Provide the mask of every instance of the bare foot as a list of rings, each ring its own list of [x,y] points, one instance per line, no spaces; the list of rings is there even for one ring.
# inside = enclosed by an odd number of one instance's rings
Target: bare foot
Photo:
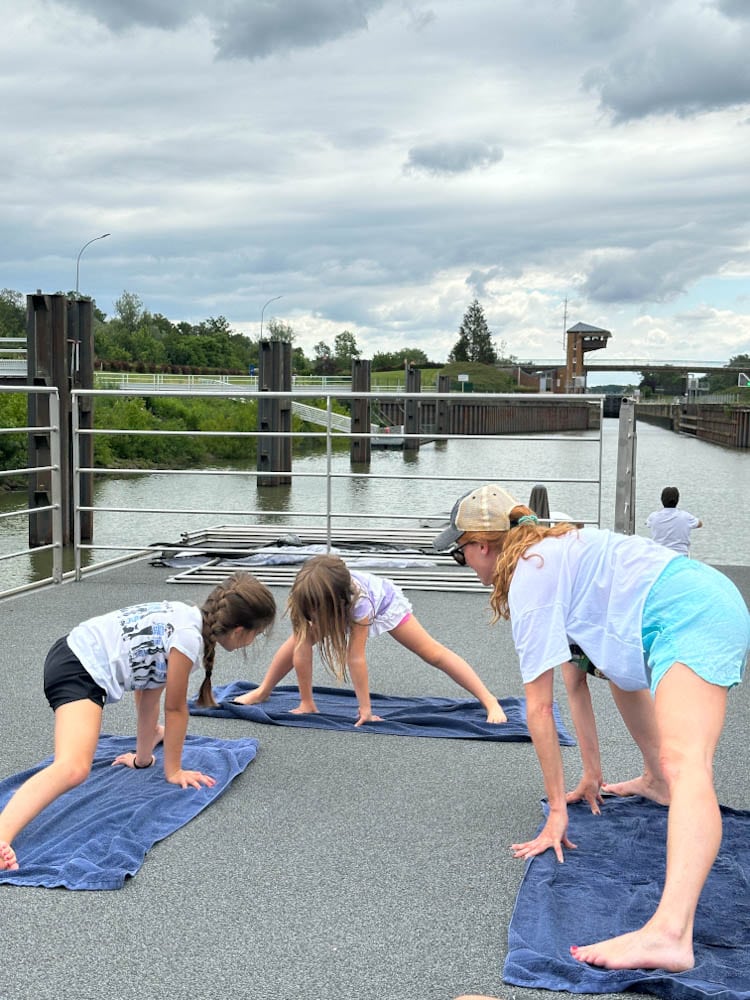
[[[319,714],[319,711],[314,703],[302,703],[297,707],[290,710],[290,714]]]
[[[17,870],[19,867],[14,850],[7,842],[0,841],[0,871],[13,870]]]
[[[156,727],[155,737],[153,747],[154,748],[163,742],[164,736],[164,726],[159,723]]]
[[[681,972],[694,968],[694,957],[691,942],[685,943],[644,927],[639,930],[586,946],[571,946],[570,953],[578,961],[610,969],[663,969],[674,972]]]
[[[617,783],[603,783],[602,792],[621,797],[642,796],[665,806],[669,805],[670,797],[668,788],[664,780],[658,780],[648,775],[643,775],[637,778]]]
[[[260,689],[256,689],[244,695],[236,697],[232,702],[239,704],[245,704],[249,705],[254,704],[258,704],[267,701],[270,695],[263,694]]]

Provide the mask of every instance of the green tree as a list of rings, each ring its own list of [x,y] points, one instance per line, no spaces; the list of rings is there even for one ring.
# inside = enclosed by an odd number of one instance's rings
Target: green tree
[[[486,321],[482,307],[475,298],[464,315],[459,332],[459,337],[448,358],[449,362],[456,362],[469,361],[484,364],[494,364],[497,360],[497,353],[493,344],[492,336]]]
[[[292,369],[295,374],[300,375],[307,375],[311,374],[312,368],[310,361],[306,357],[302,348],[298,346],[292,348]]]
[[[0,434],[0,469],[7,471],[13,469],[24,469],[27,465],[27,435],[23,433]],[[27,426],[27,401],[25,395],[20,393],[1,393],[0,398],[0,427],[6,428]],[[7,476],[0,479],[0,490],[22,488],[26,483],[26,477],[21,473],[18,477]]]
[[[134,333],[140,325],[144,313],[143,304],[138,295],[124,290],[122,294],[115,302],[115,312],[117,317],[125,330],[130,333]]]
[[[335,367],[340,372],[348,374],[351,370],[352,360],[360,357],[361,352],[357,345],[355,335],[348,330],[344,330],[335,337],[333,350]]]
[[[736,371],[714,372],[708,376],[708,386],[710,391],[718,393],[737,388],[738,384],[738,377],[740,373]],[[742,373],[750,377],[750,355],[746,354],[740,354],[729,359],[726,367],[736,368],[740,368]]]
[[[334,357],[330,346],[323,341],[319,341],[313,348],[314,353],[312,366],[315,374],[322,375],[328,375],[333,373],[335,369]]]
[[[661,369],[647,369],[640,372],[641,381],[638,387],[642,394],[647,397],[653,395],[680,396],[686,393],[686,377],[683,373]]]
[[[415,348],[404,348],[394,352],[376,352],[372,359],[372,371],[393,371],[404,368],[405,364],[412,363],[417,367],[421,368],[433,365],[422,350]]]
[[[295,333],[291,325],[276,318],[271,318],[268,323],[267,328],[267,339],[293,343],[295,337]]]
[[[0,293],[0,336],[4,337],[21,338],[26,338],[26,318],[25,297],[19,292],[4,287]]]

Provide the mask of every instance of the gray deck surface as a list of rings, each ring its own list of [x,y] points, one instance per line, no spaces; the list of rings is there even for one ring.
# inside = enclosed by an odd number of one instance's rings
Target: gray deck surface
[[[256,1000],[447,1000],[465,991],[532,1000],[553,1000],[562,994],[506,987],[501,978],[509,922],[524,866],[510,856],[509,843],[531,837],[541,820],[542,783],[532,744],[408,738],[261,726],[237,720],[190,718],[190,732],[227,738],[251,735],[260,739],[259,756],[214,805],[150,851],[140,872],[119,891],[83,892],[0,886],[1,1000],[249,998]],[[42,693],[40,670],[49,645],[81,619],[140,600],[170,598],[200,603],[209,588],[165,584],[169,570],[138,564],[0,601],[5,651],[0,662],[0,779],[31,766],[50,752],[53,718]],[[417,617],[437,637],[466,656],[498,696],[523,694],[508,624],[488,625],[487,595],[410,593]],[[383,694],[463,696],[453,683],[384,636],[368,644],[372,689]],[[730,694],[727,723],[716,761],[716,780],[721,803],[750,809],[747,775],[747,728],[750,682]],[[638,758],[603,682],[592,682],[602,738],[605,776],[613,781],[637,773]],[[280,619],[270,640],[249,649],[247,659],[218,650],[216,684],[239,678],[258,681],[275,647],[289,632],[288,620]],[[105,709],[104,731],[126,735],[135,731],[132,698]],[[750,567],[725,569],[749,599]],[[562,749],[570,784],[578,777],[578,750]],[[570,721],[561,686],[558,697],[565,720]],[[315,683],[331,683],[318,665]],[[275,591],[281,607],[287,591]]]

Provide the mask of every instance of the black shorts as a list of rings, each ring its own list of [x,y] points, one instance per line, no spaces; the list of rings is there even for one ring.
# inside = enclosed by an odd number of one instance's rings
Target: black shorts
[[[54,644],[47,655],[44,667],[44,691],[51,708],[55,710],[62,705],[77,701],[89,699],[103,709],[106,699],[106,692],[98,685],[68,646],[65,636]]]

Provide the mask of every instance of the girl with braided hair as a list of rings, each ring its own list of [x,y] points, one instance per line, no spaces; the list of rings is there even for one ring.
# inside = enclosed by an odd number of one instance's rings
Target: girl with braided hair
[[[248,573],[237,573],[212,590],[200,608],[176,601],[143,603],[86,620],[54,644],[45,659],[44,692],[55,715],[55,750],[53,762],[30,777],[16,792],[0,814],[0,871],[19,868],[11,842],[47,805],[88,778],[99,737],[104,704],[119,701],[127,690],[134,692],[137,715],[136,749],[117,757],[113,764],[141,770],[155,765],[154,747],[164,741],[164,779],[184,789],[215,785],[213,777],[182,767],[182,753],[188,722],[187,690],[190,675],[202,661],[205,674],[197,700],[201,706],[215,705],[210,682],[217,644],[229,652],[247,647],[273,624],[277,608],[271,591]],[[162,690],[165,694],[165,726],[158,724]]]

